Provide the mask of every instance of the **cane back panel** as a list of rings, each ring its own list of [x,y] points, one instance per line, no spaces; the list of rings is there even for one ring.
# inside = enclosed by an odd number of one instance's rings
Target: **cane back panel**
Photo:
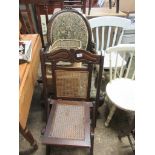
[[[87,71],[69,71],[61,70],[57,70],[56,73],[56,85],[57,97],[61,97],[78,98],[87,98],[88,81],[89,72]]]
[[[102,56],[96,55],[84,50],[77,50],[73,49],[69,50],[65,49],[61,49],[55,51],[51,53],[42,53],[41,57],[42,67],[42,71],[44,83],[44,87],[46,90],[46,94],[48,90],[46,89],[48,86],[47,70],[46,66],[47,63],[51,63],[50,69],[52,73],[52,79],[53,84],[52,88],[54,89],[54,96],[53,96],[55,99],[60,98],[65,99],[69,99],[78,100],[76,99],[83,100],[89,100],[90,96],[91,82],[93,66],[93,64],[97,64],[100,65],[100,69],[101,67],[103,62],[103,58]],[[74,67],[71,65],[66,66],[66,65],[59,64],[59,62],[72,63],[82,63],[81,67]]]

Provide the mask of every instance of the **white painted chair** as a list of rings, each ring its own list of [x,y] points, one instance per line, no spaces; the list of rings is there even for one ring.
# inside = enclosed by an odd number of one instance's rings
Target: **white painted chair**
[[[106,96],[108,103],[111,103],[111,107],[107,119],[105,123],[105,126],[108,126],[115,112],[116,108],[119,108],[126,111],[135,111],[135,102],[134,98],[135,92],[134,94],[135,85],[134,62],[135,45],[133,44],[120,44],[118,45],[113,47],[107,48],[106,53],[110,54],[109,55],[110,73],[110,80],[106,86]],[[114,52],[116,54],[115,67],[112,66],[112,57],[111,57]],[[118,56],[119,54],[122,58],[122,65],[118,67]],[[124,60],[126,63],[126,65],[124,65]]]
[[[125,29],[129,29],[127,28],[130,27],[131,23],[132,22],[128,19],[122,17],[110,16],[104,16],[102,17],[98,17],[90,19],[89,20],[90,25],[92,30],[92,35],[93,40],[96,45],[95,49],[98,54],[100,55],[101,53],[105,56],[104,59],[104,69],[109,69],[109,58],[108,54],[105,53],[105,50],[109,47],[114,46],[121,43],[124,32]],[[118,60],[120,63],[122,59],[119,55]],[[115,52],[113,56],[115,60],[115,56],[116,58]]]

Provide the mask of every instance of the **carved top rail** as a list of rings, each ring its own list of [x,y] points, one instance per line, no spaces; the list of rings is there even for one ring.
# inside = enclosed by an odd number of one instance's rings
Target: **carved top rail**
[[[81,62],[86,63],[99,64],[103,58],[103,55],[102,57],[99,55],[94,54],[84,50],[80,49],[77,50],[73,49],[68,50],[66,49],[61,49],[57,50],[51,53],[43,53],[42,51],[42,55],[44,55],[44,58],[46,62],[56,63],[60,61],[65,61],[73,63],[74,62]]]

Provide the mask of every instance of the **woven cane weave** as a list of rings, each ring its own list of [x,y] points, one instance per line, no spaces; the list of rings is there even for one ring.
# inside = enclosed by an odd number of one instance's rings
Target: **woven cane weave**
[[[77,105],[73,105],[57,104],[57,105],[51,128],[51,130],[49,134],[49,137],[61,138],[70,139],[77,139],[81,140],[84,139],[84,106]]]
[[[72,39],[60,39],[56,41],[51,45],[53,46],[50,46],[49,51],[50,52],[55,51],[53,50],[63,49],[61,48],[66,49],[80,49],[81,47],[81,41],[80,40]]]
[[[69,71],[57,70],[56,73],[56,85],[57,97],[61,97],[78,98],[87,98],[87,94],[88,80],[88,72],[86,71]]]

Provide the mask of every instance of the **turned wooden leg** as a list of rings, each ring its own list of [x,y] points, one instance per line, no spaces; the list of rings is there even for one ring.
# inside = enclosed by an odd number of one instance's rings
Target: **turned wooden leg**
[[[64,7],[64,0],[61,0],[61,11]]]
[[[83,3],[84,6],[83,7],[83,13],[86,14],[86,0],[83,1],[84,5]]]
[[[119,0],[116,0],[116,13],[119,13]]]
[[[94,142],[94,133],[91,133],[91,142],[90,155],[93,155]]]
[[[113,8],[112,7],[112,0],[109,0],[109,9]]]
[[[114,105],[113,104],[110,110],[110,112],[105,123],[105,126],[108,127],[111,120],[116,110],[116,106]]]
[[[37,142],[36,141],[33,137],[33,136],[30,131],[29,131],[27,127],[24,129],[20,126],[22,125],[19,125],[20,129],[20,132],[24,137],[31,145],[36,151],[38,148]]]
[[[88,15],[90,15],[90,13],[92,5],[92,0],[89,0],[89,4]]]
[[[122,137],[129,136],[135,128],[135,118],[136,117],[132,118],[132,120],[130,124],[129,125],[128,129],[124,131],[120,131],[119,135],[118,136],[119,139],[121,140]]]

